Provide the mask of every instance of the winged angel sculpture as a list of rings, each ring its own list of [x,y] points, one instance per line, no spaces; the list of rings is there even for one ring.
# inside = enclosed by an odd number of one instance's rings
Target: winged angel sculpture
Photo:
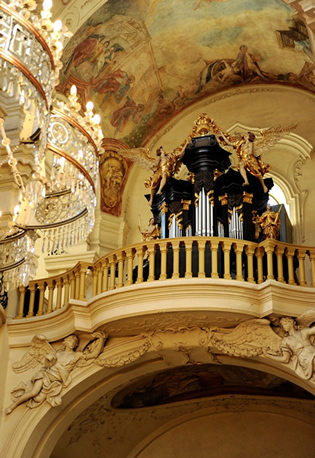
[[[239,161],[238,164],[238,169],[244,181],[243,185],[249,185],[248,179],[246,171],[258,178],[265,192],[269,191],[263,180],[263,176],[270,170],[270,165],[264,163],[262,159],[262,154],[272,149],[273,146],[285,135],[289,133],[296,128],[297,124],[295,124],[283,127],[279,126],[260,131],[260,138],[257,139],[253,132],[248,132],[246,136],[239,133],[231,135],[224,131],[211,119],[211,126],[214,134],[218,136],[217,138],[221,146],[228,151],[233,153],[235,151]]]
[[[209,335],[208,345],[226,354],[238,357],[249,357],[262,355],[270,359],[283,363],[291,363],[294,370],[301,378],[315,382],[315,348],[314,344],[315,328],[315,308],[304,313],[297,318],[287,317],[278,318],[271,321],[268,319],[253,319],[244,322],[232,329],[224,328],[210,328]]]
[[[122,155],[130,159],[135,162],[143,168],[147,170],[151,170],[153,174],[149,179],[145,181],[145,185],[147,188],[151,187],[151,195],[149,203],[150,207],[152,204],[154,195],[158,187],[157,195],[161,194],[164,187],[170,177],[178,172],[180,165],[180,160],[183,156],[187,145],[190,139],[187,139],[171,152],[172,153],[167,154],[162,146],[156,150],[156,158],[150,155],[150,151],[149,148],[141,147],[117,151]]]
[[[63,346],[57,351],[52,347],[44,336],[38,335],[33,337],[30,348],[23,356],[21,360],[12,365],[13,369],[16,373],[20,373],[35,367],[39,364],[43,364],[41,368],[31,379],[27,384],[21,383],[11,391],[12,398],[14,402],[5,410],[5,414],[9,414],[19,405],[26,402],[28,407],[33,408],[41,405],[45,400],[53,407],[60,405],[62,402],[61,394],[62,390],[70,385],[71,381],[71,374],[75,367],[82,367],[91,364],[100,354],[103,351],[106,338],[104,333],[99,331],[90,335],[87,344],[84,346],[82,351],[78,351],[79,339],[77,335],[71,335],[65,338]]]

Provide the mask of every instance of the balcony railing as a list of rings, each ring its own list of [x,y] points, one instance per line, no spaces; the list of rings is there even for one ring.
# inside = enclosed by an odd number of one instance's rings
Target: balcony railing
[[[272,240],[256,243],[229,238],[209,237],[186,237],[149,241],[140,243],[113,251],[93,263],[79,262],[71,269],[64,273],[53,277],[31,281],[28,287],[20,287],[20,297],[17,318],[39,316],[59,310],[67,305],[71,299],[84,301],[105,292],[140,283],[185,278],[194,278],[225,279],[260,284],[267,280],[274,280],[278,282],[301,287],[315,287],[315,248],[294,245]],[[92,275],[92,285],[90,280]]]

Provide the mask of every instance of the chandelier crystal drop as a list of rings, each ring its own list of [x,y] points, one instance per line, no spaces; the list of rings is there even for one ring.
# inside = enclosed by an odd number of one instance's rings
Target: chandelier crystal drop
[[[87,102],[85,113],[79,103],[76,87],[72,86],[68,99],[55,96],[54,89],[58,82],[64,39],[70,35],[60,21],[51,22],[52,0],[44,0],[41,12],[37,13],[37,4],[35,0],[0,1],[0,140],[0,166],[9,167],[9,172],[0,173],[0,178],[10,176],[12,185],[18,193],[14,210],[6,208],[0,219],[0,272],[6,289],[28,284],[29,280],[35,275],[37,264],[34,245],[39,236],[42,241],[42,251],[52,255],[64,252],[65,248],[86,239],[93,227],[98,175],[98,159],[103,136],[100,126],[100,116],[94,113],[93,102]]]

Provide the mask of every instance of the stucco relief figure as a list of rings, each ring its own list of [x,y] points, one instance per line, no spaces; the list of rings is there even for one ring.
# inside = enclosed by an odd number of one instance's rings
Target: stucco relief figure
[[[128,164],[120,155],[113,151],[107,151],[100,157],[100,167],[101,189],[101,210],[114,215],[119,216],[120,212],[118,207],[121,201],[121,197],[128,172]]]
[[[135,162],[143,168],[153,171],[153,175],[149,179],[145,181],[145,186],[151,188],[151,197],[149,203],[151,207],[156,190],[158,195],[162,193],[163,188],[171,176],[175,174],[179,169],[180,161],[184,154],[188,141],[187,139],[178,147],[168,154],[161,145],[156,151],[156,158],[150,156],[150,149],[142,147],[136,148],[132,148],[129,150],[119,150],[119,153]]]
[[[29,351],[25,353],[21,360],[13,364],[13,370],[18,373],[22,372],[35,367],[41,362],[42,368],[33,376],[29,382],[25,384],[22,382],[10,392],[14,401],[4,412],[9,415],[18,405],[25,403],[30,408],[36,407],[46,401],[53,407],[60,405],[62,402],[62,391],[72,383],[71,373],[76,367],[89,365],[94,362],[103,350],[106,338],[104,332],[96,332],[90,335],[90,339],[87,345],[80,351],[78,350],[79,340],[78,336],[74,335],[70,335],[64,339],[64,345],[57,351],[52,347],[44,336],[37,335],[33,337]]]
[[[209,328],[209,345],[229,355],[239,357],[248,357],[262,355],[263,353],[263,349],[269,348],[271,353],[278,354],[281,342],[281,337],[272,330],[271,323],[268,319],[254,319],[243,322],[234,328]]]
[[[148,226],[144,229],[142,230],[139,224],[139,231],[141,232],[142,236],[142,241],[148,241],[158,239],[160,238],[160,230],[155,222],[154,218],[150,218]]]
[[[304,379],[315,381],[315,348],[314,344],[315,328],[315,308],[303,314],[296,319],[289,317],[284,317],[275,320],[261,319],[255,319],[246,321],[233,328],[209,328],[209,346],[219,350],[226,354],[238,357],[249,357],[262,355],[270,359],[287,364],[291,364],[297,375]]]
[[[249,185],[247,174],[248,172],[259,179],[265,193],[269,191],[264,182],[263,177],[270,169],[270,165],[264,163],[262,159],[262,154],[273,147],[284,135],[291,132],[296,126],[296,124],[284,127],[272,127],[266,130],[260,132],[261,137],[257,139],[253,132],[249,132],[244,135],[238,133],[231,135],[223,131],[213,120],[211,126],[214,134],[216,135],[221,147],[231,152],[235,152],[238,158],[238,169],[244,181],[243,186]]]
[[[280,346],[280,355],[271,354],[268,349],[264,349],[264,355],[269,358],[279,362],[286,363],[292,361],[295,372],[303,379],[315,381],[315,348],[314,344],[315,326],[303,328],[300,328],[295,320],[289,317],[284,317],[280,319],[280,324],[286,335],[282,340]],[[315,310],[312,317],[315,322]]]

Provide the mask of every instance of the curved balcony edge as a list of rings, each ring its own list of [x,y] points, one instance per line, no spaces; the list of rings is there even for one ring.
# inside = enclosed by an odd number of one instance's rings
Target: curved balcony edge
[[[231,280],[190,278],[191,279],[166,280],[158,282],[150,282],[133,285],[101,293],[87,300],[70,299],[66,306],[49,314],[29,318],[7,319],[11,344],[15,346],[27,344],[34,334],[44,334],[48,340],[58,340],[76,331],[89,333],[100,327],[111,336],[134,335],[144,332],[150,332],[157,328],[185,327],[190,328],[212,325],[219,326],[224,322],[233,326],[251,317],[260,318],[272,315],[297,316],[312,308],[314,303],[314,290],[307,287],[295,287],[269,280],[260,285]]]
[[[93,263],[79,262],[71,269],[57,276],[31,281],[27,288],[21,286],[18,310],[16,315],[17,319],[46,315],[64,308],[73,299],[84,301],[110,291],[122,290],[128,287],[135,287],[140,284],[160,284],[164,281],[172,282],[179,279],[216,280],[231,280],[254,285],[260,285],[271,279],[281,285],[302,288],[315,286],[315,248],[289,244],[270,239],[260,243],[256,243],[243,240],[215,237],[186,237],[182,238],[165,239],[143,242],[118,249],[102,257]]]

